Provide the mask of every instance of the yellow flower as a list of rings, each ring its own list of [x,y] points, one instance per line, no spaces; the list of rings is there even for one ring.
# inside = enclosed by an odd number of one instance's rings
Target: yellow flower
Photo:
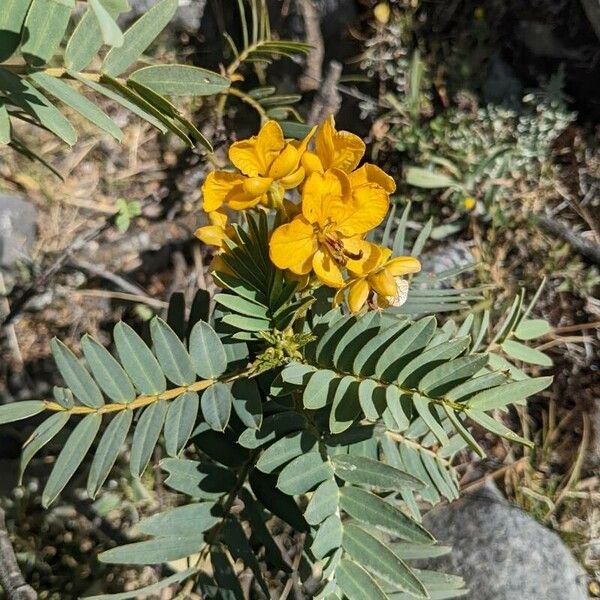
[[[305,170],[301,164],[301,159],[316,128],[312,129],[303,141],[285,140],[279,123],[271,120],[266,122],[256,136],[234,143],[229,150],[229,157],[232,163],[241,173],[217,171],[209,174],[203,186],[204,210],[208,213],[218,209],[225,204],[235,210],[242,210],[253,207],[260,203],[264,205],[277,208],[281,207],[285,190],[294,188],[301,184],[305,177]]]
[[[233,234],[233,228],[227,225],[228,219],[227,214],[216,210],[208,213],[208,216],[210,224],[199,228],[196,230],[194,235],[207,245],[213,245],[221,249],[223,248],[225,239],[229,237]]]
[[[288,269],[297,275],[305,275],[313,271],[321,282],[330,287],[338,288],[344,285],[342,269],[347,268],[353,272],[362,273],[367,266],[376,247],[362,239],[365,233],[380,224],[388,209],[388,195],[380,186],[370,183],[362,185],[357,190],[351,190],[349,177],[342,171],[334,167],[323,174],[315,173],[311,174],[304,185],[302,199],[302,213],[274,231],[270,241],[270,258],[278,268]]]
[[[415,257],[405,256],[391,258],[391,250],[384,248],[380,248],[372,256],[369,270],[363,269],[362,273],[354,272],[351,265],[349,269],[352,277],[346,284],[344,289],[348,288],[348,303],[350,310],[354,313],[359,312],[366,303],[374,305],[374,295],[377,294],[377,303],[380,307],[399,306],[405,302],[408,285],[402,276],[407,274],[419,272],[421,268],[420,262]],[[336,296],[336,302],[340,301],[343,290],[340,290]]]
[[[376,19],[379,23],[384,25],[388,23],[390,18],[390,5],[386,2],[381,2],[375,6],[374,11],[374,15]]]
[[[378,167],[367,163],[355,171],[365,152],[365,144],[361,138],[350,132],[335,130],[335,119],[331,116],[319,126],[315,140],[315,152],[305,151],[302,157],[301,163],[308,175],[314,172],[323,173],[327,170],[333,168],[340,169],[349,175],[350,182],[353,190],[365,184],[377,184],[389,194],[393,193],[396,188],[394,180]]]
[[[470,196],[468,196],[463,199],[463,204],[466,210],[470,211],[471,210],[476,207],[476,199]]]

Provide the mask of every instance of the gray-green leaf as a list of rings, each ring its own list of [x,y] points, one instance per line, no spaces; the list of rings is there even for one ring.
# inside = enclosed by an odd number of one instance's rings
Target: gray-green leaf
[[[50,474],[42,495],[42,505],[47,508],[56,498],[67,484],[85,457],[97,434],[103,417],[97,412],[84,417],[72,432],[62,449]]]
[[[167,401],[163,400],[150,404],[143,412],[137,423],[133,437],[131,446],[130,471],[134,477],[138,477],[142,474],[149,462],[159,437],[165,419],[167,408]]]
[[[77,399],[81,401],[84,405],[94,408],[100,408],[104,403],[102,393],[90,374],[80,362],[71,350],[64,345],[59,339],[55,338],[51,341],[51,347],[57,366],[67,385]]]
[[[215,331],[205,321],[199,321],[193,328],[189,337],[189,349],[191,356],[192,362],[197,374],[204,379],[213,379],[223,374],[227,368],[227,357],[222,343]]]
[[[151,395],[160,394],[166,390],[166,379],[156,358],[142,339],[129,325],[119,321],[114,329],[114,340],[120,360],[125,370],[136,387],[141,393]]]
[[[85,335],[81,341],[82,349],[89,367],[98,383],[107,396],[117,403],[128,403],[135,399],[136,395],[135,390],[129,378],[121,366],[111,354],[98,342],[88,335]]]
[[[136,71],[130,75],[129,79],[138,82],[160,94],[170,96],[202,96],[218,94],[229,88],[230,80],[212,71],[189,65],[168,64],[170,65],[156,65],[145,67]]]
[[[168,324],[158,317],[154,317],[151,321],[150,326],[150,331],[156,355],[160,365],[167,378],[176,385],[185,386],[194,383],[196,379],[192,362],[188,353],[183,344],[175,332],[170,328]]]
[[[202,395],[201,402],[202,413],[206,421],[211,428],[216,431],[224,431],[229,421],[232,407],[233,399],[230,388],[225,384],[221,382],[217,382],[205,390]]]
[[[160,0],[131,26],[124,34],[124,40],[122,46],[118,48],[112,48],[107,55],[102,66],[104,72],[111,76],[115,77],[119,75],[134,63],[170,21],[174,15],[178,4],[178,0]]]
[[[114,417],[105,430],[100,440],[89,471],[87,483],[87,492],[90,497],[94,498],[108,476],[119,454],[120,450],[124,443],[132,422],[133,412],[130,410],[123,410]]]

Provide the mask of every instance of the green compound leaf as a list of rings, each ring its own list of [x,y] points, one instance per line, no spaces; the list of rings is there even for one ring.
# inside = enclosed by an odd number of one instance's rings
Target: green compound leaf
[[[353,486],[346,486],[340,489],[340,507],[352,517],[368,526],[411,542],[418,543],[433,543],[433,538],[425,529],[394,506],[371,492]]]
[[[68,84],[61,80],[51,76],[43,72],[38,72],[29,75],[29,79],[62,102],[72,108],[99,128],[113,136],[116,140],[121,141],[122,137],[122,132],[115,122],[111,119],[93,103],[84,96],[75,90]]]
[[[365,569],[355,562],[346,558],[342,558],[339,565],[336,570],[336,581],[340,588],[348,598],[355,600],[387,600],[388,596],[383,591],[376,581]]]
[[[510,404],[517,404],[521,403],[529,396],[537,393],[549,386],[553,379],[552,377],[540,377],[510,383],[479,392],[470,398],[465,404],[466,409],[474,409],[481,412],[498,408],[503,408]]]
[[[418,490],[423,487],[424,483],[412,475],[379,461],[360,456],[348,455],[339,455],[332,458],[332,462],[335,474],[348,483],[364,485],[383,491],[389,490],[398,491],[403,488]]]
[[[201,548],[203,541],[202,536],[169,536],[123,545],[98,554],[98,558],[102,563],[119,564],[152,565],[182,559],[197,553]]]
[[[7,97],[9,103],[17,106],[69,145],[73,145],[77,139],[76,131],[66,117],[26,79],[18,76],[7,70],[0,67],[0,92]]]
[[[504,384],[507,380],[506,374],[499,372],[494,372],[482,375],[466,381],[445,393],[445,398],[452,401],[462,400],[462,401],[472,395],[483,390],[495,387]]]
[[[162,95],[171,96],[204,96],[218,94],[229,88],[230,84],[229,79],[206,69],[188,65],[168,64],[170,65],[156,65],[142,68],[131,74],[129,79],[139,83]]]
[[[100,24],[93,8],[89,7],[77,24],[68,42],[66,47],[64,60],[66,68],[73,71],[82,71],[91,63],[104,41]],[[99,1],[113,19],[121,13],[129,9],[127,0],[101,0]]]
[[[156,583],[132,591],[113,594],[106,594],[84,597],[84,600],[133,600],[140,597],[146,597],[167,587],[180,582],[188,578],[198,570],[195,567],[176,573]]]
[[[309,524],[314,526],[319,524],[325,519],[337,511],[339,498],[339,489],[335,480],[331,479],[325,481],[318,486],[312,496],[306,508],[304,515],[306,520]]]
[[[297,457],[301,455],[315,450],[317,446],[317,439],[310,433],[306,431],[300,431],[283,436],[264,451],[257,462],[256,467],[264,473],[270,473]]]
[[[166,26],[174,15],[178,4],[177,0],[160,0],[132,25],[124,34],[124,39],[121,47],[111,49],[104,60],[102,68],[105,73],[113,77],[118,76],[135,62]]]
[[[137,525],[137,529],[144,534],[154,536],[169,536],[198,537],[218,522],[221,518],[214,514],[215,502],[198,502],[175,508],[141,520]]]
[[[147,111],[144,106],[142,106],[119,93],[116,92],[106,86],[90,80],[77,73],[76,71],[70,70],[69,75],[95,92],[104,96],[119,104],[155,127],[164,134],[169,130],[166,125],[152,113]]]
[[[278,477],[277,486],[280,490],[289,495],[293,495],[302,494],[307,492],[323,481],[332,477],[333,473],[333,469],[328,462],[324,462],[322,456],[317,452],[311,452],[298,457],[288,464],[281,472]]]
[[[137,423],[134,433],[131,446],[130,467],[131,474],[135,477],[140,477],[148,464],[155,448],[165,419],[168,406],[165,400],[154,402],[144,409]]]
[[[319,526],[313,542],[311,546],[311,550],[315,557],[320,560],[333,551],[335,551],[341,546],[343,533],[341,518],[336,514],[332,514]]]
[[[194,383],[196,379],[193,365],[189,355],[180,339],[167,323],[158,317],[154,317],[151,321],[150,326],[150,331],[156,356],[163,371],[167,378],[176,385],[185,386]]]
[[[133,414],[132,410],[125,410],[118,413],[111,421],[105,430],[100,440],[90,468],[87,483],[87,493],[91,498],[95,498],[98,492],[108,476],[115,463],[121,449],[124,443],[131,425]]]
[[[186,445],[194,429],[199,409],[199,397],[197,393],[188,391],[178,397],[170,403],[166,417],[164,428],[165,446],[167,452],[170,456],[177,457]]]
[[[339,381],[334,393],[330,414],[329,423],[330,431],[334,434],[341,433],[350,427],[360,413],[360,404],[358,395],[359,381],[352,376],[345,376]]]
[[[469,379],[477,373],[487,364],[488,356],[484,354],[482,355],[470,355],[446,362],[433,369],[422,378],[418,386],[420,391],[430,396],[435,397],[441,395],[464,380]]]
[[[4,0],[3,5],[3,9],[0,13],[0,63],[9,58],[17,48],[21,39],[21,29],[28,9],[32,0]]]
[[[252,449],[257,448],[263,445],[281,438],[287,434],[297,431],[302,430],[306,427],[306,422],[303,416],[297,412],[287,411],[271,415],[264,419],[260,430],[248,429],[241,434],[237,442],[245,448]]]
[[[42,495],[42,505],[47,508],[57,497],[69,481],[83,460],[94,440],[101,424],[102,417],[98,412],[86,416],[80,421],[71,434],[62,449],[50,474]]]
[[[94,408],[98,408],[104,405],[104,400],[101,391],[89,373],[70,349],[65,346],[59,339],[55,338],[51,342],[51,347],[57,366],[67,385],[79,401],[86,406]]]
[[[529,347],[523,343],[513,340],[505,340],[501,345],[502,350],[513,359],[527,363],[547,367],[551,367],[553,363],[552,359],[547,355],[540,351]]]
[[[0,406],[0,425],[25,419],[44,411],[45,409],[45,404],[43,401],[33,400],[10,403]]]
[[[232,470],[208,463],[203,463],[186,459],[169,458],[161,460],[160,467],[170,474],[164,482],[174,490],[194,498],[210,500],[218,498],[230,491],[235,484],[235,475]]]
[[[92,373],[101,388],[108,397],[115,402],[120,403],[128,403],[135,399],[136,395],[135,390],[129,378],[121,366],[111,354],[98,342],[88,335],[84,335],[81,341],[82,350]]]
[[[262,400],[259,388],[254,379],[249,379],[245,378],[234,381],[231,390],[233,397],[233,409],[240,420],[245,426],[254,429],[260,429],[263,417],[262,404]]]
[[[223,432],[227,426],[231,413],[233,401],[234,400],[229,386],[221,382],[217,382],[204,391],[201,398],[201,407],[204,418],[209,426],[216,431]]]
[[[227,358],[225,350],[221,341],[215,331],[205,321],[199,321],[193,328],[190,334],[189,343],[189,349],[194,368],[198,376],[205,379],[213,379],[218,377],[224,373],[227,368]]]
[[[69,23],[71,12],[75,5],[75,0],[32,0],[29,10],[25,19],[23,30],[23,42],[21,48],[23,56],[29,64],[38,67],[48,63],[57,51]]]
[[[142,394],[153,395],[163,393],[166,389],[166,380],[162,370],[156,358],[142,339],[129,325],[119,321],[114,329],[114,340],[121,363],[136,387]]]
[[[53,439],[64,427],[69,420],[70,416],[67,412],[58,412],[47,419],[37,427],[26,442],[22,454],[20,462],[19,485],[21,484],[24,472],[27,466],[37,452]]]
[[[344,526],[342,547],[354,560],[358,561],[369,571],[384,581],[394,586],[400,590],[408,592],[418,598],[428,598],[429,596],[423,584],[406,564],[380,541],[355,524],[345,522]]]
[[[552,328],[546,320],[542,319],[523,319],[514,331],[514,335],[521,340],[525,341],[538,338],[550,332]]]
[[[121,47],[124,42],[124,37],[119,27],[112,17],[99,0],[89,0],[89,4],[95,15],[99,25],[104,43],[110,46],[117,47]]]
[[[327,403],[329,399],[329,394],[334,382],[338,379],[337,375],[334,371],[328,370],[320,370],[312,373],[303,393],[303,402],[305,407],[309,409],[318,409],[324,407]]]

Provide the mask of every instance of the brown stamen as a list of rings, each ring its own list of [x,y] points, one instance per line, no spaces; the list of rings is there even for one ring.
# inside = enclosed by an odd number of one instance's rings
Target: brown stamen
[[[360,260],[363,256],[363,251],[361,250],[357,251],[359,252],[354,253],[344,248],[343,253],[343,254],[350,259],[355,260]]]

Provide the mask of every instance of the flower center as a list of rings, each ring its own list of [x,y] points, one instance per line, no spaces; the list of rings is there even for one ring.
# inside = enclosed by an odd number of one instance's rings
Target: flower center
[[[315,228],[318,240],[321,245],[325,247],[330,255],[337,264],[341,266],[345,266],[349,259],[354,260],[358,260],[362,258],[363,254],[362,250],[358,252],[352,252],[345,247],[343,242],[333,228],[332,224],[328,223],[323,229],[319,229]]]

